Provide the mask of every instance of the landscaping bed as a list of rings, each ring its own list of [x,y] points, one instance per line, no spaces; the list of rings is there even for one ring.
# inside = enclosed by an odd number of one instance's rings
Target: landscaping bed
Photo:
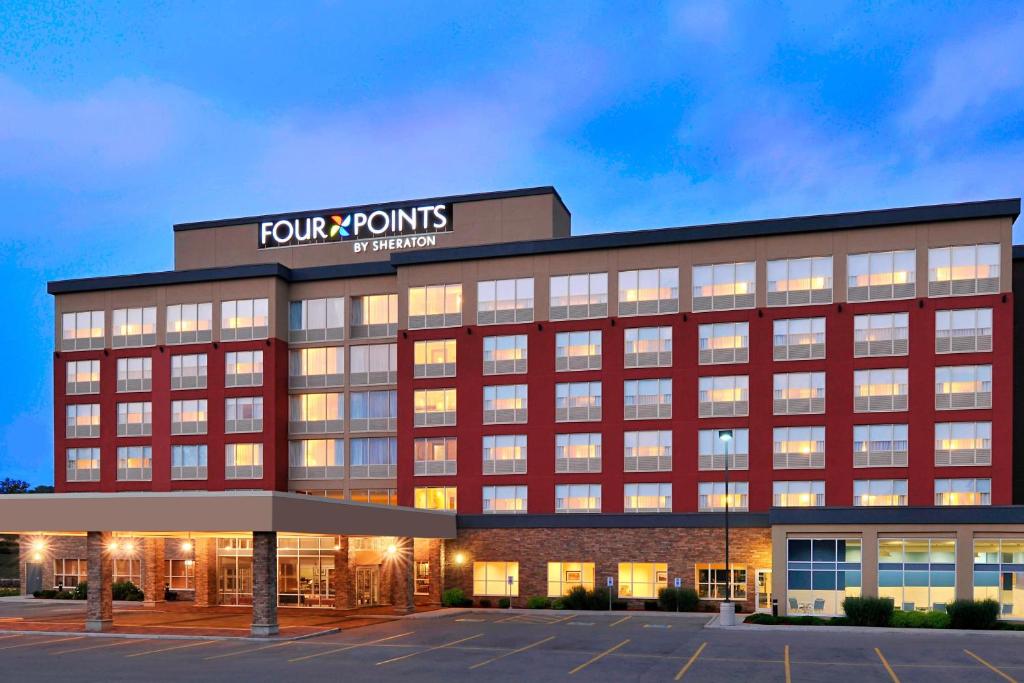
[[[959,600],[948,604],[945,611],[905,612],[895,610],[893,600],[886,598],[846,598],[842,604],[846,616],[826,618],[808,615],[794,616],[776,616],[760,613],[748,616],[743,623],[766,625],[838,626],[982,630],[1005,630],[1024,631],[1024,624],[998,620],[999,604],[992,600],[975,601],[969,600]]]
[[[565,596],[558,598],[551,598],[544,596],[531,596],[526,599],[526,609],[584,610],[605,611],[622,611],[630,609],[629,601],[610,597],[608,589],[601,587],[589,590],[582,586],[575,586]],[[718,612],[718,605],[701,602],[693,588],[664,588],[659,591],[658,600],[643,600],[644,611],[691,612]],[[444,591],[441,603],[446,607],[488,607],[509,608],[511,599],[505,597],[496,599],[486,598],[470,599],[462,589],[455,588]]]

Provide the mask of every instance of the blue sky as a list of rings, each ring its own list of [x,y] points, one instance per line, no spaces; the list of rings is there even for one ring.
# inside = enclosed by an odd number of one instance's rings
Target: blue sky
[[[0,260],[7,301],[0,343],[11,352],[0,402],[0,475],[52,482],[52,302],[44,290],[49,279],[170,269],[173,222],[547,184],[555,184],[570,207],[577,233],[1012,196],[1024,193],[1024,13],[1019,2],[842,2],[770,4],[707,1],[670,3],[448,2],[441,3],[0,2]]]

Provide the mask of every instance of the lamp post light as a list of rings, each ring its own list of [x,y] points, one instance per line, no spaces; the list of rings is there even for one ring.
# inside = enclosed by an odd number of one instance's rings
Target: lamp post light
[[[729,533],[729,446],[733,436],[733,430],[720,430],[718,435],[724,446],[724,483],[725,487],[724,494],[724,535],[725,557],[725,599],[720,606],[720,625],[725,626],[735,625],[735,605],[732,601],[731,586]]]

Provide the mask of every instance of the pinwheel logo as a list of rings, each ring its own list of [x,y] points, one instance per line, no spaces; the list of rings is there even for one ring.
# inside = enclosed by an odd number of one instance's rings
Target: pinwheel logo
[[[342,238],[351,236],[348,230],[352,220],[352,215],[350,214],[343,217],[339,215],[332,215],[331,218],[332,223],[329,234],[330,238],[342,237]]]

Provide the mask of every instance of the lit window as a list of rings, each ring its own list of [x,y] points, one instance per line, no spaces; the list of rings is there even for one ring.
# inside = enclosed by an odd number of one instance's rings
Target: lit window
[[[156,345],[156,307],[151,307],[138,308],[116,309],[112,312],[112,348],[151,346]]]
[[[229,352],[225,354],[225,361],[226,387],[247,386],[261,386],[263,382],[263,350],[251,351]]]
[[[557,434],[555,438],[556,451],[555,456],[555,473],[584,472],[601,472],[602,444],[602,435],[598,433],[574,433],[572,434]]]
[[[936,423],[935,428],[935,466],[987,466],[992,464],[992,422],[955,422],[953,423]]]
[[[672,483],[629,483],[624,485],[624,512],[629,513],[655,513],[672,511]]]
[[[66,406],[66,438],[92,438],[100,436],[100,404],[72,404]]]
[[[396,476],[397,464],[397,439],[393,437],[372,437],[370,438],[355,438],[350,440],[350,477],[354,479],[367,478],[392,478]]]
[[[668,378],[658,379],[624,380],[624,418],[628,420],[633,419],[666,419],[672,417],[672,380]]]
[[[415,341],[414,346],[414,377],[418,378],[427,377],[452,377],[456,375],[456,339],[437,339],[433,340]]]
[[[825,494],[824,481],[775,481],[773,485],[773,507],[823,507],[825,503]]]
[[[625,329],[625,368],[648,367],[670,367],[672,363],[672,327],[659,327],[629,328]]]
[[[338,479],[344,477],[344,439],[313,439],[289,441],[289,479],[313,480]]]
[[[226,341],[254,339],[266,339],[269,335],[269,304],[267,298],[231,300],[221,302],[221,340]]]
[[[974,540],[973,597],[976,601],[991,599],[1000,603],[999,617],[1003,619],[1024,619],[1024,583],[1020,579],[1020,565],[1024,564],[1024,540],[1017,538],[1008,538],[998,539],[991,538]]]
[[[66,395],[92,394],[100,392],[100,360],[81,360],[79,361],[68,361],[65,366],[66,372],[65,377]]]
[[[595,564],[591,562],[547,562],[547,597],[560,597],[566,595],[576,586],[582,586],[588,590],[593,590],[595,583]]]
[[[167,583],[170,590],[175,591],[181,590],[186,591],[194,590],[194,561],[190,559],[166,559],[165,571]]]
[[[936,311],[936,353],[984,352],[992,350],[993,328],[993,312],[991,308],[944,310]]]
[[[1000,286],[1000,244],[981,244],[929,249],[929,296],[950,296],[998,293]]]
[[[893,251],[852,254],[847,256],[847,270],[848,282],[847,299],[851,302],[913,298],[916,294],[916,252],[912,250]]]
[[[700,563],[695,566],[695,582],[699,599],[708,600],[723,600],[727,597],[734,600],[745,600],[747,596],[747,571],[744,566],[732,564],[727,571],[724,564]]]
[[[117,403],[118,424],[117,431],[118,436],[149,436],[152,432],[152,402]]]
[[[311,347],[289,351],[289,388],[308,388],[344,386],[344,347]]]
[[[100,349],[104,348],[104,312],[99,310],[68,313],[62,314],[62,331],[61,350],[66,351]]]
[[[555,486],[556,513],[601,513],[601,484],[569,484]]]
[[[551,320],[580,319],[608,316],[608,273],[583,274],[555,276],[550,277],[550,309],[549,316]]]
[[[773,412],[777,415],[819,413],[825,413],[825,372],[814,372],[812,373],[780,373],[774,375]]]
[[[706,471],[715,470],[724,470],[726,453],[729,453],[729,470],[747,470],[749,463],[749,430],[745,428],[731,428],[727,430],[714,429],[698,431],[698,469]],[[722,431],[728,431],[732,433],[732,438],[727,441],[721,438]]]
[[[724,511],[727,502],[730,510],[746,511],[748,507],[748,482],[734,482],[730,481],[727,490],[725,482],[698,482],[698,510],[702,512],[709,512]]]
[[[259,443],[239,443],[237,444],[226,444],[225,449],[225,479],[263,479],[263,445]]]
[[[477,282],[477,325],[529,322],[534,320],[534,278],[520,278]]]
[[[694,266],[692,271],[693,277],[693,308],[694,312],[714,310],[726,310],[752,308],[756,306],[755,267],[754,262],[741,262],[710,265]]]
[[[439,426],[444,425],[448,426],[456,424],[457,407],[456,388],[438,389],[415,390],[414,395],[414,426]]]
[[[904,479],[897,480],[893,479],[879,479],[875,480],[854,480],[854,506],[907,506],[907,499],[908,481]]]
[[[825,358],[826,323],[824,318],[776,319],[773,324],[773,354],[774,360],[801,360]]]
[[[66,452],[66,481],[100,481],[100,448],[68,448]]]
[[[438,328],[462,325],[462,284],[447,284],[417,287],[409,287],[408,292],[408,329]]]
[[[380,505],[397,506],[397,490],[392,488],[382,488],[380,489],[350,489],[350,494],[349,499],[353,502],[359,502]]]
[[[196,304],[178,304],[166,306],[166,331],[165,340],[167,344],[179,344],[205,342],[212,342],[212,303],[200,303]]]
[[[487,375],[500,374],[523,374],[527,372],[528,350],[527,335],[509,335],[501,336],[485,337],[483,341],[483,374]]]
[[[117,447],[117,481],[150,481],[152,477],[152,452],[150,446]]]
[[[909,351],[909,315],[905,313],[854,315],[854,357],[907,355]]]
[[[875,425],[859,425],[854,427],[853,442],[853,464],[855,468],[872,467],[907,467],[909,449],[908,442],[908,424],[877,424]]]
[[[130,358],[118,358],[117,363],[117,392],[133,392],[150,391],[152,387],[152,359],[148,357],[134,357]]]
[[[661,431],[632,431],[624,433],[624,471],[629,472],[672,471],[672,432],[668,430]]]
[[[203,444],[195,445],[172,445],[171,474],[171,480],[206,480],[208,470],[208,446]]]
[[[593,421],[600,420],[602,416],[602,389],[601,382],[575,382],[555,384],[556,403],[556,422],[585,421]]]
[[[331,341],[341,341],[344,337],[344,299],[340,297],[292,301],[289,305],[289,341],[296,342]]]
[[[478,596],[515,597],[519,595],[519,562],[494,562],[473,562],[473,595]]]
[[[935,371],[935,406],[937,410],[992,408],[992,365],[978,365],[976,366],[963,366],[937,367]]]
[[[312,393],[310,394],[293,395],[289,397],[289,431],[294,434],[304,434],[338,432],[343,431],[344,411],[344,399],[342,393]]]
[[[668,574],[667,563],[619,562],[618,567],[618,594],[620,598],[651,599],[656,599],[660,590],[668,586]]]
[[[430,486],[426,487],[414,487],[414,507],[421,509],[455,511],[457,508],[457,498],[456,487],[452,486]]]
[[[207,430],[207,400],[202,398],[197,400],[188,400],[172,401],[172,434],[205,434]]]
[[[749,324],[745,322],[732,322],[700,325],[698,329],[699,337],[699,364],[744,363],[748,361],[749,355]]]
[[[854,372],[854,412],[903,411],[908,409],[908,371],[904,368],[891,369],[859,370]]]
[[[618,275],[618,312],[620,316],[647,315],[651,314],[674,313],[679,312],[679,279],[678,268],[651,269],[620,271]]]
[[[261,432],[263,428],[263,397],[258,397],[225,398],[225,433]]]
[[[744,416],[748,414],[749,405],[748,392],[748,376],[729,376],[703,377],[699,378],[699,417],[715,417]]]
[[[83,559],[70,559],[60,558],[54,560],[54,584],[58,586],[62,586],[67,589],[75,587],[78,583],[87,581],[88,576],[87,567],[87,560]]]
[[[862,557],[862,544],[860,539],[811,538],[788,538],[787,543],[787,563],[786,570],[787,602],[785,606],[787,616],[804,614],[822,616],[843,614],[843,601],[848,597],[859,597],[861,593]]]
[[[171,357],[171,390],[203,388],[207,388],[208,360],[206,354],[189,354],[187,355],[175,355]]]
[[[794,469],[825,468],[825,427],[820,427],[778,427],[773,429],[773,469]]]
[[[936,611],[945,612],[946,605],[955,599],[956,573],[956,542],[952,539],[933,539],[925,538],[899,539],[883,538],[878,541],[878,597],[892,599],[897,609],[907,612],[924,611]]]
[[[457,474],[457,437],[431,437],[429,438],[418,438],[414,440],[414,474],[418,476],[431,475],[452,475]]]
[[[394,337],[397,333],[398,311],[398,294],[379,294],[352,298],[351,324],[352,324],[351,334],[353,338]]]
[[[483,437],[482,456],[483,462],[482,473],[486,475],[495,474],[527,473],[527,435],[494,435]]]
[[[526,423],[528,416],[528,388],[526,384],[510,385],[486,386],[483,389],[483,424],[514,423]]]
[[[524,484],[517,486],[483,486],[483,514],[527,514],[527,488]]]
[[[602,336],[601,331],[578,331],[560,333],[556,334],[556,363],[555,367],[557,371],[574,370],[588,370],[601,369],[602,355]]]
[[[397,391],[393,390],[380,391],[354,392],[349,394],[350,399],[349,432],[374,431],[394,431],[397,427]]]
[[[785,259],[768,261],[766,265],[767,283],[767,306],[782,306],[812,304],[827,304],[832,302],[832,281],[833,269],[832,256],[820,257]]]

